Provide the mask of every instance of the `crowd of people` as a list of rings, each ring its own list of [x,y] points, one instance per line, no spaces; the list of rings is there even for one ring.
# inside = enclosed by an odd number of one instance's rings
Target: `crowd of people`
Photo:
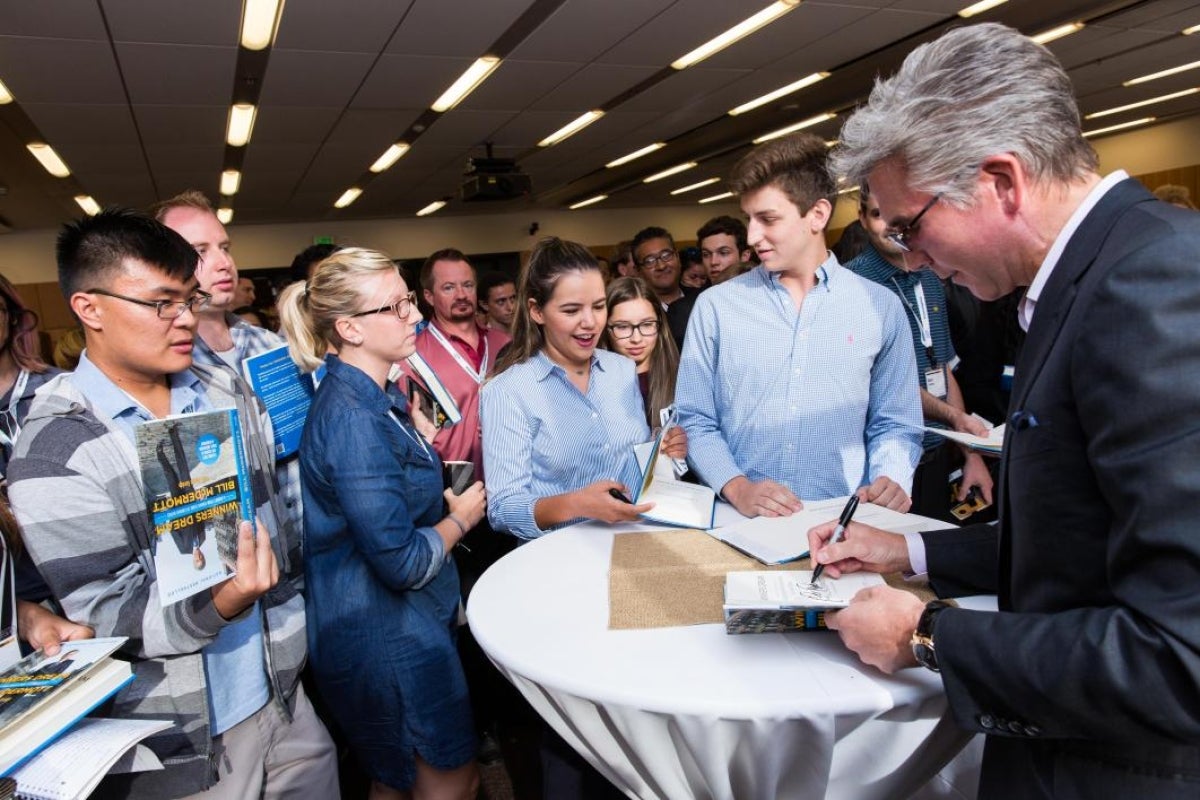
[[[832,524],[808,532],[814,557],[833,576],[860,569],[928,575],[938,594],[998,592],[1002,614],[965,610],[880,587],[828,619],[854,653],[885,671],[919,665],[941,671],[957,722],[989,736],[980,796],[1106,797],[1114,786],[1159,797],[1192,796],[1200,777],[1200,625],[1190,590],[1200,555],[1194,532],[1197,351],[1193,331],[1200,216],[1155,199],[1120,172],[1102,179],[1063,70],[1046,49],[1003,26],[977,24],[920,47],[847,123],[832,159],[822,138],[802,133],[760,144],[737,163],[729,180],[748,222],[722,215],[706,222],[682,251],[669,230],[650,224],[616,247],[611,274],[586,245],[551,237],[539,241],[518,275],[478,274],[460,249],[439,249],[410,277],[387,254],[361,247],[315,246],[298,255],[275,308],[282,335],[268,330],[253,283],[238,275],[228,234],[203,194],[188,191],[144,213],[111,209],[65,226],[57,241],[58,281],[83,335],[69,372],[49,368],[37,353],[36,318],[0,278],[0,433],[9,498],[21,531],[0,506],[0,528],[18,570],[22,638],[50,652],[76,637],[122,636],[139,680],[116,696],[112,714],[171,718],[174,727],[148,740],[167,768],[106,778],[97,797],[338,796],[338,751],[348,752],[368,778],[371,798],[475,796],[480,735],[498,723],[486,661],[464,651],[461,605],[475,579],[507,550],[581,520],[632,522],[652,506],[630,502],[641,472],[632,451],[669,423],[661,448],[744,516],[788,516],[808,502],[856,494],[865,501],[950,521],[951,504],[974,495],[1000,507],[999,522],[906,537],[852,524],[843,541],[831,542]],[[140,421],[219,408],[236,408],[253,473],[256,523],[241,526],[234,577],[175,604],[161,605],[133,435]],[[275,458],[270,417],[242,375],[246,359],[283,346],[317,385],[297,454]],[[1004,461],[990,463],[935,432],[987,433],[972,398],[1012,392]],[[839,258],[826,245],[838,174],[860,185],[857,253]],[[996,307],[1014,312],[1028,341],[1013,340]],[[471,477],[447,482],[455,464]]]

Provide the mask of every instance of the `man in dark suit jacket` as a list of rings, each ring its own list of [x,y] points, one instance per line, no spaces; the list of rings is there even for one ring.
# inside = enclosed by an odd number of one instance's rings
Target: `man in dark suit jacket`
[[[1200,797],[1200,417],[1200,215],[1162,204],[1122,172],[1101,179],[1095,154],[1082,137],[1069,79],[1049,51],[1003,25],[978,25],[954,31],[912,53],[895,77],[878,83],[869,102],[846,123],[833,167],[851,180],[867,179],[897,241],[985,301],[1029,286],[1018,314],[1029,335],[1017,367],[1000,475],[999,523],[905,537],[853,524],[841,543],[830,543],[831,524],[810,531],[811,549],[832,576],[857,569],[926,571],[940,597],[997,592],[1001,614],[922,603],[891,588],[867,590],[828,622],[863,660],[888,672],[919,664],[940,671],[957,724],[987,736],[979,796],[989,798]]]

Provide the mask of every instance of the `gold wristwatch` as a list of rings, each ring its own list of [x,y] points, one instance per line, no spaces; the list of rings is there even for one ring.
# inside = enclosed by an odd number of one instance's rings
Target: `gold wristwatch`
[[[937,659],[933,635],[934,624],[937,616],[946,608],[951,607],[949,603],[937,599],[927,604],[919,620],[910,642],[914,656],[919,664],[935,672],[940,672]]]

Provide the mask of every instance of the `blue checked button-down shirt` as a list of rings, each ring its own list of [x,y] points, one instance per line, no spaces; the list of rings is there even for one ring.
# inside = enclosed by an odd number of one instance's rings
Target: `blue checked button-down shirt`
[[[251,325],[235,315],[226,313],[225,317],[230,329],[238,366],[236,370],[197,335],[193,351],[193,360],[199,363],[233,371],[243,380],[247,379],[240,368],[245,359],[288,344],[284,338],[268,330]],[[302,530],[303,509],[299,459],[294,455],[284,460],[277,460],[275,471],[278,487],[279,498],[283,501],[286,512],[294,521],[296,531]]]
[[[760,267],[700,294],[692,313],[677,380],[676,407],[689,441],[689,460],[706,483],[719,492],[729,480],[742,474],[753,481],[771,479],[787,486],[804,501],[843,496],[885,475],[909,492],[916,463],[921,455],[922,416],[914,355],[902,305],[892,293],[845,270],[831,254],[818,270],[816,286],[808,293],[799,312],[778,275]]]
[[[922,389],[926,388],[926,371],[933,366],[922,342],[919,319],[919,311],[915,286],[921,285],[927,310],[935,362],[949,370],[956,368],[958,361],[950,335],[947,303],[943,286],[937,276],[927,268],[912,272],[897,268],[888,262],[872,247],[868,247],[845,267],[865,278],[883,286],[899,296],[904,304],[917,362],[918,378]],[[927,449],[940,445],[945,440],[936,434],[926,432],[922,445]],[[930,422],[936,427],[944,427],[940,423]]]
[[[492,526],[528,540],[547,533],[534,522],[533,507],[538,499],[573,491],[602,479],[619,480],[633,491],[639,475],[632,447],[650,438],[633,362],[621,355],[598,349],[593,357],[587,394],[581,393],[569,380],[564,369],[540,353],[492,378],[482,387],[480,417],[483,440],[483,454],[489,499],[488,514]]]

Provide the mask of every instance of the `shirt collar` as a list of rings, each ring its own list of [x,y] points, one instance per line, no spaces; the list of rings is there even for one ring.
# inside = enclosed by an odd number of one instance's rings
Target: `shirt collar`
[[[126,392],[121,389],[90,360],[85,349],[71,378],[76,388],[86,396],[97,416],[113,420],[132,415],[148,420],[154,418],[152,414]],[[183,413],[193,409],[204,392],[200,378],[189,369],[168,376],[171,393],[171,413]]]
[[[566,376],[566,370],[548,357],[543,349],[539,349],[538,352],[530,360],[536,364],[536,369],[535,376],[539,381],[543,380],[556,373]],[[603,364],[599,358],[598,353],[594,352],[590,362],[593,369],[597,369],[604,370]]]
[[[1018,321],[1023,330],[1028,331],[1032,321],[1037,302],[1041,293],[1058,263],[1069,241],[1087,216],[1107,193],[1118,184],[1129,177],[1125,170],[1117,170],[1106,177],[1095,186],[1073,213],[1052,244],[1019,306]]]
[[[396,385],[390,381],[386,384],[389,390],[385,392],[362,370],[343,361],[334,354],[326,354],[325,359],[327,370],[326,378],[331,377],[347,385],[355,397],[362,398],[374,411],[384,411],[393,406],[407,414],[407,403],[401,390],[389,391]]]

